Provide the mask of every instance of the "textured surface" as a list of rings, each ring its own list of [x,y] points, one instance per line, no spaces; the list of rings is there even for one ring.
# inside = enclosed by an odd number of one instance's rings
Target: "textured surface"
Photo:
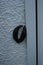
[[[24,40],[21,44],[17,44],[13,39],[12,34],[13,30],[17,25],[21,24],[25,24],[24,19],[24,0],[0,0],[0,65],[26,65],[26,40]]]

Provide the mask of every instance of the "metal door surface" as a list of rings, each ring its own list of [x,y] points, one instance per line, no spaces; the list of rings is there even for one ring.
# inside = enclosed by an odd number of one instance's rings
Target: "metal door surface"
[[[36,26],[35,21],[36,23],[35,18],[35,0],[0,0],[0,65],[36,65]],[[24,41],[19,44],[13,39],[13,30],[18,26],[20,25],[25,25],[26,27],[26,32],[27,32],[25,40],[22,40]]]
[[[26,4],[26,21],[27,33],[27,58],[28,60],[27,61],[28,65],[36,65],[36,19],[35,15],[36,17],[35,12],[35,0],[25,0]]]
[[[38,65],[43,65],[43,0],[38,0]]]

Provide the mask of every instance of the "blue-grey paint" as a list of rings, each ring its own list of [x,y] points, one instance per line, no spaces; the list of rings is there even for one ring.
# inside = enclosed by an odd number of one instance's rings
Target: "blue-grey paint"
[[[0,65],[36,65],[36,32],[35,28],[36,30],[35,26],[36,28],[35,23],[35,0],[25,0],[25,8],[26,12],[25,10],[26,16],[26,22],[24,19],[24,0],[0,0]],[[12,35],[13,31],[16,26],[21,25],[19,24],[26,25],[27,31],[27,39],[24,40],[21,44],[17,44],[13,39]]]
[[[13,38],[12,34],[15,27],[19,25],[23,25],[24,24],[25,26],[24,15],[24,0],[0,0],[0,65],[26,65],[26,46],[27,42],[26,44],[26,38],[22,43],[18,44],[17,44],[15,40],[13,40]]]
[[[36,27],[35,14],[35,0],[25,0],[26,6],[26,21],[27,33],[27,56],[28,62],[27,60],[28,65],[36,65]]]
[[[38,0],[38,61],[39,65],[43,65],[43,0]]]

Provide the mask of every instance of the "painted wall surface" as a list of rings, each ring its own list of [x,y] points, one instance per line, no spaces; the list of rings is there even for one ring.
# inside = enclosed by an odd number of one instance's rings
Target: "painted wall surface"
[[[35,26],[36,28],[35,24],[36,26],[35,22],[36,24],[35,19],[35,0],[25,0],[25,8],[26,12],[25,10],[26,16],[26,21],[25,23],[24,16],[24,0],[0,0],[0,65],[36,65],[36,30]],[[12,35],[13,31],[16,26],[21,25],[19,24],[25,25],[26,23],[27,35],[27,39],[25,39],[22,43],[18,44],[17,44],[15,40],[13,40],[13,36]]]
[[[27,33],[27,56],[28,62],[27,60],[28,65],[36,65],[36,22],[35,15],[36,17],[35,12],[35,0],[25,0],[26,6],[26,21]]]
[[[39,65],[43,65],[43,0],[38,0],[38,63]]]
[[[0,0],[0,65],[26,65],[26,41],[25,39],[22,43],[18,44],[17,44],[15,40],[13,40],[13,38],[12,34],[15,27],[22,24],[22,25],[25,24],[24,17],[24,0]]]

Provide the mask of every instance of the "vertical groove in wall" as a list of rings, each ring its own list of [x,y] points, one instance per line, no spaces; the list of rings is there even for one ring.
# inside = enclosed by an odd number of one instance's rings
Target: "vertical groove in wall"
[[[36,65],[38,65],[38,16],[37,13],[38,15],[37,10],[37,0],[35,0],[35,5],[36,17]]]

